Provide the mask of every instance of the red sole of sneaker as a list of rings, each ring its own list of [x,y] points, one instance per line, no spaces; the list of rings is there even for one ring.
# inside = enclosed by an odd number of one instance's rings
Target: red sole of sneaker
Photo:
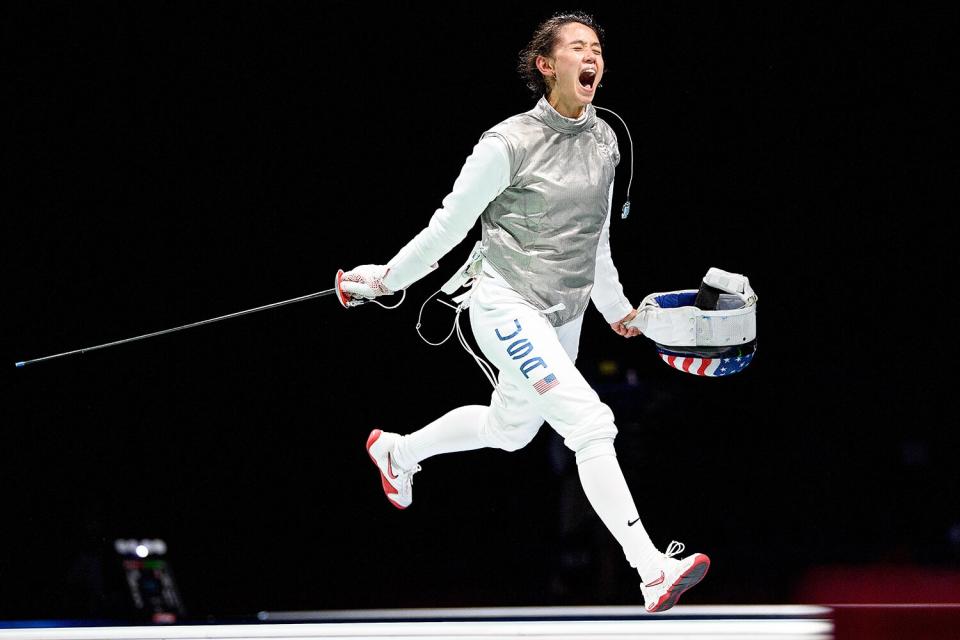
[[[660,599],[653,608],[647,610],[651,612],[659,612],[667,610],[673,607],[677,602],[682,594],[700,582],[706,574],[710,565],[709,557],[703,554],[696,554],[696,559],[689,569],[681,575]]]
[[[407,508],[396,503],[390,498],[391,494],[396,494],[394,487],[389,483],[370,452],[370,449],[383,433],[378,429],[374,429],[369,435],[366,444],[366,450],[372,462],[377,469],[381,479],[382,487],[387,498],[391,505],[400,510],[404,510]]]

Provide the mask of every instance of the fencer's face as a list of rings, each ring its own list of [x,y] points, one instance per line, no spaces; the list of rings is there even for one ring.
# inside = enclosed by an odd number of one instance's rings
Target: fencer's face
[[[601,47],[597,34],[589,27],[580,23],[569,23],[561,27],[557,44],[549,58],[538,57],[538,67],[545,76],[554,78],[550,97],[551,104],[555,101],[568,106],[581,108],[592,102],[604,71],[604,64]]]

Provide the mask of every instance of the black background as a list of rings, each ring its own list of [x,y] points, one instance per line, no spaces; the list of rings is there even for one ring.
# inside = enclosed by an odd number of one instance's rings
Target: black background
[[[515,58],[537,23],[560,7],[530,2],[429,9],[416,4],[210,3],[46,3],[2,19],[4,93],[14,108],[4,123],[4,313],[3,442],[0,446],[0,618],[125,615],[111,542],[118,537],[162,537],[191,615],[246,615],[262,610],[413,606],[638,603],[638,580],[580,493],[571,454],[547,426],[524,451],[484,451],[432,458],[417,477],[415,506],[403,513],[388,506],[362,445],[371,427],[410,432],[458,405],[488,402],[489,386],[455,342],[430,349],[413,332],[420,302],[459,265],[474,240],[462,244],[392,312],[371,306],[345,311],[329,298],[118,348],[14,370],[14,362],[199,320],[328,288],[337,269],[385,261],[428,222],[483,130],[535,103],[514,71]],[[790,602],[809,567],[887,562],[955,568],[960,558],[960,506],[951,379],[939,369],[952,360],[953,220],[946,193],[957,182],[949,127],[947,43],[956,36],[955,8],[854,9],[804,3],[587,5],[607,31],[605,76],[596,103],[616,110],[631,127],[636,152],[632,218],[612,221],[612,251],[633,304],[649,292],[694,287],[710,265],[747,274],[760,297],[760,347],[753,365],[734,379],[702,380],[665,368],[644,338],[623,341],[591,307],[585,321],[579,365],[618,415],[618,454],[648,530],[661,549],[674,538],[714,559],[710,577],[686,598],[692,603]],[[618,121],[607,115],[622,146],[615,202],[622,203],[629,174],[628,138]],[[452,314],[437,304],[427,308],[425,332],[435,338],[446,334]]]

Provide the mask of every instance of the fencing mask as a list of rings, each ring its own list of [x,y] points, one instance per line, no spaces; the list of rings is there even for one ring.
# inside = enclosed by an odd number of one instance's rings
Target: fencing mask
[[[699,376],[720,377],[740,372],[749,365],[756,351],[756,317],[757,297],[745,276],[731,273],[711,267],[704,277],[699,290],[683,290],[651,294],[645,298],[638,309],[637,316],[626,325],[637,328],[655,343],[660,358],[671,367]]]

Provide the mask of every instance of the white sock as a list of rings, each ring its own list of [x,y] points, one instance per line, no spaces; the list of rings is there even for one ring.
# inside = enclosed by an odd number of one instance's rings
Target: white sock
[[[410,469],[419,462],[433,456],[444,453],[478,449],[486,446],[480,439],[480,426],[490,407],[478,405],[468,405],[453,410],[412,434],[401,436],[393,452],[393,457],[397,465],[403,469]]]
[[[631,566],[636,568],[644,581],[650,581],[659,576],[661,562],[663,555],[656,549],[639,519],[637,510],[616,456],[609,454],[591,458],[578,464],[579,474],[584,491],[589,501],[600,518],[622,547],[626,557]]]

